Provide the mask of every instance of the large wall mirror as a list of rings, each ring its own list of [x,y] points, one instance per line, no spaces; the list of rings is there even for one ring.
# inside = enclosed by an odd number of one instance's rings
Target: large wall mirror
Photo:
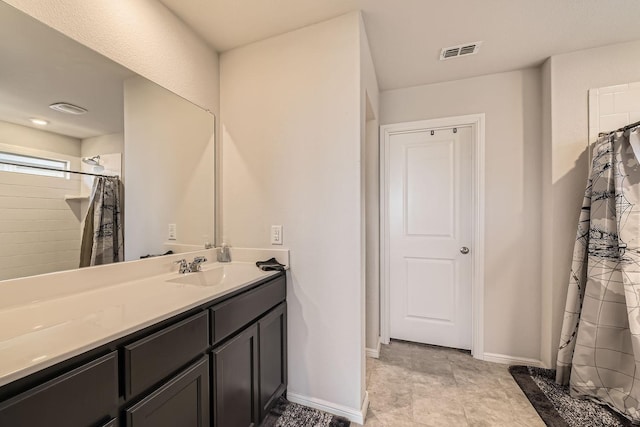
[[[208,112],[52,29],[8,5],[0,2],[0,165],[0,280],[79,268],[87,210],[95,209],[99,202],[91,197],[95,180],[101,176],[119,176],[121,221],[124,239],[124,260],[135,260],[145,256],[161,254],[171,249],[200,247],[214,239],[214,116]],[[57,110],[49,107],[57,103],[70,104]]]

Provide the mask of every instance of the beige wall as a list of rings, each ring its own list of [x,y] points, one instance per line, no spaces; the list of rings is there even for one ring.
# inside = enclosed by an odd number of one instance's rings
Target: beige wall
[[[223,222],[224,234],[233,247],[270,247],[269,232],[271,224],[283,225],[284,246],[291,249],[291,271],[288,277],[289,396],[309,398],[358,412],[362,401],[364,332],[361,260],[360,123],[361,90],[359,67],[359,14],[354,13],[226,52],[221,55],[221,90],[223,146]]]
[[[80,140],[70,137],[7,122],[0,121],[0,134],[1,142],[6,144],[15,145],[29,149],[49,151],[75,157],[79,157],[81,152]]]
[[[89,157],[102,154],[117,153],[124,153],[124,133],[116,133],[112,134],[102,135],[83,139],[81,146],[81,157]]]
[[[544,341],[542,360],[547,365],[555,365],[555,361],[559,340],[578,216],[588,173],[587,147],[588,137],[588,89],[640,81],[640,57],[630,52],[640,52],[640,41],[558,55],[550,58],[545,68],[550,84],[549,115],[544,115],[550,130],[544,141],[545,149],[552,155],[544,160],[552,163],[544,178],[549,184],[545,196],[549,201],[549,208],[544,211],[549,243],[543,257],[543,275],[548,280],[543,281],[543,315],[545,319],[542,332]]]
[[[0,171],[0,280],[8,279],[77,268],[79,263],[80,241],[81,232],[80,228],[81,218],[79,201],[65,201],[65,195],[78,195],[80,191],[80,180],[78,175],[69,174],[69,179]],[[69,161],[72,169],[79,168],[80,140],[15,124],[0,122],[0,152],[6,152]]]
[[[478,113],[486,113],[485,218],[485,269],[484,352],[515,357],[540,359],[540,306],[541,194],[541,80],[539,68],[518,71],[438,84],[381,92],[381,124],[386,124]]]
[[[168,223],[176,224],[178,244],[204,245],[205,240],[211,241],[213,234],[214,156],[213,134],[214,130],[214,116],[163,88],[141,77],[126,80],[124,91],[125,136],[124,163],[126,173],[125,200],[125,255],[127,260],[137,259],[142,255],[163,253],[168,236]]]

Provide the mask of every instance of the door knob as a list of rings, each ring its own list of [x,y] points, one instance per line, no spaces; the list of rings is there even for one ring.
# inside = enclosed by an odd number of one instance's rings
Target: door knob
[[[470,251],[468,247],[464,246],[460,248],[460,252],[463,254],[468,254]]]

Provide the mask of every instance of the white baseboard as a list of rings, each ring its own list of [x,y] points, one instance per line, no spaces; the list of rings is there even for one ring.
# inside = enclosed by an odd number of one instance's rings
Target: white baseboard
[[[358,419],[362,421],[353,420],[349,420],[363,425],[364,425],[366,419],[366,415],[368,410],[369,404],[369,400],[368,391],[365,391],[365,394],[361,408],[361,418]]]
[[[507,355],[492,353],[486,353],[485,351],[484,355],[483,360],[491,362],[504,364],[515,365],[523,365],[544,368],[543,363],[537,359],[517,357]]]
[[[365,395],[361,409],[359,410],[330,402],[320,399],[304,396],[294,393],[288,391],[286,395],[287,399],[291,402],[330,413],[334,415],[341,416],[348,419],[349,421],[363,425],[369,403],[368,392],[365,392]]]
[[[367,358],[368,357],[369,357],[377,359],[379,358],[381,345],[381,340],[378,336],[376,348],[375,349],[369,348],[365,348]]]

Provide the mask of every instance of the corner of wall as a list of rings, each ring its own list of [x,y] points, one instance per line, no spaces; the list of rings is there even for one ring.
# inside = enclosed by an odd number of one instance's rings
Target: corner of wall
[[[542,200],[542,230],[550,230],[552,225],[553,196],[552,185],[552,75],[552,58],[548,58],[541,67],[542,79]],[[541,264],[542,269],[541,280],[541,329],[540,358],[543,364],[549,367],[553,366],[552,319],[552,309],[553,305],[552,293],[553,244],[550,233],[542,233],[541,253],[542,257]]]
[[[380,91],[377,76],[370,49],[370,47],[365,25],[361,12],[358,12],[359,39],[360,51],[360,57],[361,83],[364,89],[369,96],[375,117],[375,118],[379,120],[379,103]]]

